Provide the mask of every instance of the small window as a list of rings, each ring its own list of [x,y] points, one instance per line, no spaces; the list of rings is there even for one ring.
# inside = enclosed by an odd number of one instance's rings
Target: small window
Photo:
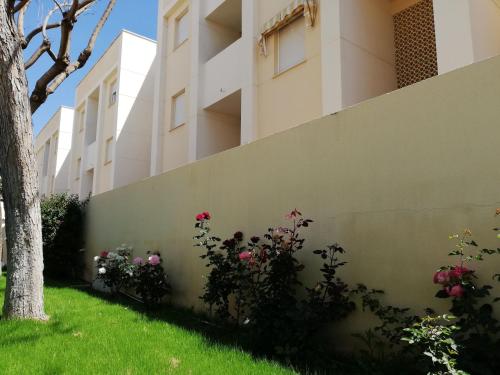
[[[110,84],[109,101],[109,106],[111,106],[115,104],[117,99],[117,81],[115,80]]]
[[[104,164],[110,163],[112,161],[113,153],[113,137],[111,137],[106,140],[105,149],[105,159]]]
[[[75,180],[79,180],[80,178],[82,162],[82,159],[80,158],[78,158],[76,164],[76,175]]]
[[[182,125],[186,123],[186,99],[185,90],[183,90],[172,98],[172,129]]]
[[[304,17],[300,17],[290,23],[278,31],[277,38],[277,56],[276,73],[281,73],[299,64],[305,60],[305,22]]]
[[[84,125],[85,117],[85,111],[80,111],[78,114],[78,118],[79,130],[81,133],[84,129],[85,123]]]
[[[189,21],[187,11],[185,11],[181,16],[176,19],[175,24],[175,49],[188,39],[189,33]]]
[[[43,166],[42,175],[44,177],[46,177],[48,173],[48,168],[50,152],[50,147],[51,145],[50,140],[48,140],[45,145],[44,152]]]

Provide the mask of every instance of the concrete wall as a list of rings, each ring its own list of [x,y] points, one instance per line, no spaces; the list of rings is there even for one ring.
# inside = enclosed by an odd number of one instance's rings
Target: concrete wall
[[[194,215],[208,209],[213,215],[213,230],[224,237],[242,229],[247,235],[264,233],[269,226],[283,224],[283,214],[296,207],[316,222],[305,232],[307,245],[302,257],[306,265],[305,282],[310,285],[319,277],[317,260],[307,252],[337,241],[349,250],[345,258],[349,263],[341,274],[350,283],[362,282],[386,291],[388,303],[420,309],[429,306],[438,308],[447,304],[432,297],[437,289],[432,283],[432,275],[438,266],[452,262],[446,255],[453,246],[447,236],[469,227],[482,247],[497,247],[499,242],[490,228],[498,225],[494,218],[494,209],[500,205],[500,173],[498,169],[498,140],[500,136],[498,96],[500,89],[500,58],[495,58],[405,88],[363,103],[340,112],[128,186],[91,198],[89,212],[89,227],[86,257],[88,279],[92,277],[94,256],[104,249],[111,249],[125,242],[136,249],[134,255],[144,255],[147,250],[161,250],[173,287],[173,302],[180,305],[202,307],[199,299],[207,270],[199,257],[200,249],[193,247]],[[490,275],[500,267],[499,258],[478,266],[483,279],[491,283]],[[357,329],[362,329],[364,322],[356,322]]]

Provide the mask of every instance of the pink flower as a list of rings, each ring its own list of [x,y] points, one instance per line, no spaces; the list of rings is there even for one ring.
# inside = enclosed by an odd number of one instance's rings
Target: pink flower
[[[196,217],[195,217],[197,221],[210,220],[211,218],[211,216],[209,212],[206,211],[202,213],[196,215]]]
[[[145,263],[144,259],[140,257],[137,257],[133,259],[133,264],[136,265],[143,265]]]
[[[435,273],[434,276],[433,280],[435,284],[441,284],[443,285],[448,283],[449,281],[449,273],[446,271],[439,271]]]
[[[450,288],[449,286],[446,290],[449,295],[450,296],[459,298],[463,296],[464,292],[465,292],[463,287],[459,284],[457,284]]]
[[[470,271],[470,270],[465,267],[461,266],[456,266],[452,268],[449,274],[450,278],[454,278],[458,279],[460,278],[464,275],[472,271]]]
[[[248,251],[244,251],[239,254],[239,259],[243,261],[245,261],[251,259],[251,253]]]
[[[160,265],[160,261],[161,261],[159,256],[157,255],[151,255],[148,259],[150,264],[154,266],[158,265],[159,263]]]
[[[295,218],[302,215],[301,214],[297,209],[295,209],[289,213],[285,215],[285,219],[286,218],[290,220],[293,220]]]
[[[100,253],[100,257],[105,258],[108,256],[109,252],[107,251],[103,251]]]

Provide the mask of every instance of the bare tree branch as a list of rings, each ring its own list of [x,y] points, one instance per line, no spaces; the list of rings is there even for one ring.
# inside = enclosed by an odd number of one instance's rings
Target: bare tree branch
[[[24,40],[22,45],[23,49],[26,49],[32,39],[42,32],[44,29],[44,25],[42,25],[29,32]],[[97,0],[85,0],[79,3],[78,11],[76,13],[75,17],[79,17],[93,5]],[[49,29],[59,28],[61,25],[61,21],[50,23],[45,24],[45,30],[51,30]]]
[[[19,0],[19,2],[15,5],[14,6],[12,12],[15,13],[16,13],[25,7],[30,1],[31,0]]]
[[[25,40],[26,46],[23,46],[24,49],[28,46],[31,40],[37,35],[43,31],[43,25],[41,25],[33,30],[26,36]],[[61,21],[45,25],[45,30],[47,30],[57,28],[61,26]]]
[[[20,9],[17,22],[18,35],[22,45],[25,49],[24,45],[26,44],[26,41],[24,33],[24,20],[27,7],[27,6],[26,6],[21,9]],[[31,0],[28,0],[28,3],[25,5],[28,5]]]
[[[109,0],[106,8],[101,16],[92,33],[86,46],[79,55],[76,61],[69,63],[70,38],[74,23],[79,10],[87,9],[96,0],[86,0],[81,3],[77,0],[73,0],[72,4],[69,10],[65,12],[65,15],[61,22],[61,38],[59,50],[54,63],[38,80],[31,95],[30,100],[32,115],[36,111],[67,77],[85,65],[89,58],[94,48],[96,40],[117,1],[115,0]]]
[[[26,70],[30,68],[44,53],[49,51],[51,46],[51,44],[49,40],[48,39],[44,39],[42,43],[32,55],[25,63],[25,68]]]

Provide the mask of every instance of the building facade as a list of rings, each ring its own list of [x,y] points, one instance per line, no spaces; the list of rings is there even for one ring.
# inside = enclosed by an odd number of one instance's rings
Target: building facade
[[[70,191],[78,195],[83,199],[136,181],[149,176],[150,160],[154,75],[153,63],[156,55],[156,42],[127,31],[123,31],[114,41],[99,60],[77,86],[69,180]]]
[[[34,147],[36,156],[39,184],[39,193],[42,198],[55,193],[63,193],[69,191],[68,179],[69,177],[69,156],[72,142],[73,120],[74,112],[72,108],[65,107],[61,107],[41,130],[35,138]]]
[[[158,78],[156,82],[151,153],[151,175],[155,175],[224,150],[276,133],[394,90],[455,69],[500,53],[500,2],[492,0],[204,0],[160,0],[158,15]]]

